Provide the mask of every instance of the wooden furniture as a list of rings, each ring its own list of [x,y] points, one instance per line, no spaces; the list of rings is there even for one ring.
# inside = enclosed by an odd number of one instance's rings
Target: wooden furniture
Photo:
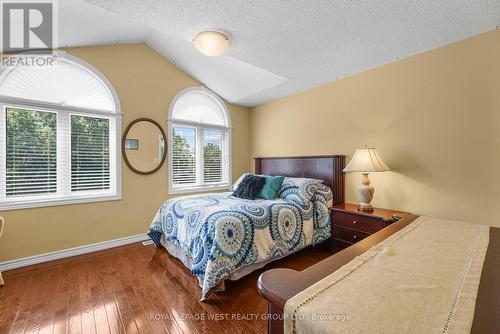
[[[4,226],[4,222],[5,224],[3,217],[0,217],[0,238],[1,238]],[[3,277],[1,271],[0,274],[0,286],[3,286],[4,284],[4,282]]]
[[[334,155],[332,156],[316,156],[294,157],[270,157],[272,158],[263,157],[255,158],[255,170],[258,174],[275,175],[303,178],[311,178],[321,180],[326,186],[330,187],[334,194],[333,203],[340,203],[344,201],[344,176],[343,172],[345,156],[341,155]],[[263,262],[252,264],[247,264],[241,267],[236,271],[232,273],[233,277],[241,277],[261,268],[271,262],[280,259],[278,255]],[[166,248],[175,247],[168,244],[168,240]]]
[[[391,210],[375,208],[372,213],[358,211],[358,204],[343,203],[335,205],[331,208],[332,224],[332,229],[331,246],[332,250],[341,250],[357,242],[386,227],[404,216],[409,215],[409,213]]]
[[[333,204],[339,204],[344,202],[345,185],[343,169],[345,164],[345,155],[333,155],[331,156],[316,156],[294,157],[261,157],[255,158],[255,174],[278,175],[292,177],[297,177],[312,178],[322,180],[324,184],[331,188],[333,195]]]
[[[369,249],[414,221],[419,216],[407,215],[400,220],[396,222],[353,245],[302,271],[281,268],[267,271],[260,276],[257,284],[259,292],[268,302],[268,334],[274,334],[283,333],[283,310],[288,299],[329,275]],[[490,227],[490,239],[480,281],[471,333],[500,333],[500,324],[498,320],[498,305],[500,301],[500,265],[498,255],[500,251],[500,228]]]

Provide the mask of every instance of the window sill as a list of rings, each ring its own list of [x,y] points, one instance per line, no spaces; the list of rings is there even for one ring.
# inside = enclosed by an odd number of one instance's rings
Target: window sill
[[[3,211],[23,209],[38,208],[44,207],[57,206],[79,204],[100,202],[121,200],[122,198],[121,194],[116,195],[103,195],[91,197],[79,198],[66,198],[68,199],[61,198],[57,199],[37,200],[24,201],[16,202],[12,202],[0,203],[0,212]]]
[[[206,186],[189,187],[183,188],[169,189],[169,194],[174,194],[193,193],[202,193],[214,191],[223,190],[230,191],[229,187],[231,186],[229,184],[225,184],[223,185]]]

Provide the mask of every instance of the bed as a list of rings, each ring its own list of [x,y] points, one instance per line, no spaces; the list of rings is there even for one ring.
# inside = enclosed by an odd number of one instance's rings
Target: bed
[[[258,284],[259,293],[268,301],[268,334],[286,333],[329,332],[344,333],[397,332],[418,333],[422,327],[428,327],[424,332],[457,333],[498,333],[500,329],[499,307],[500,303],[500,229],[486,226],[447,221],[429,217],[412,216],[408,216],[365,239],[300,272],[286,268],[266,271],[259,277]],[[426,227],[430,231],[447,231],[443,233],[431,233],[413,245],[410,252],[401,251],[401,245],[394,246],[395,241],[405,245],[418,230],[425,231]],[[470,229],[477,237],[464,239],[472,251],[464,250],[464,254],[470,254],[470,259],[464,256],[464,262],[458,254],[462,245],[456,238],[460,229]],[[398,274],[394,264],[398,258],[412,274],[402,279],[381,279],[387,272]],[[330,309],[339,312],[334,320],[309,322],[318,309],[315,303],[318,298],[321,312],[328,313]],[[455,267],[459,269],[457,279],[440,280],[436,277],[448,272]],[[437,259],[432,272],[426,271],[431,264],[420,259],[426,252]],[[369,276],[363,278],[362,269],[367,263],[376,265],[377,270],[369,272]],[[428,248],[443,246],[456,248],[450,252],[429,252]],[[444,298],[440,296],[447,288],[452,292]],[[376,294],[384,285],[387,289],[383,295]],[[406,303],[416,305],[405,313]],[[445,309],[447,312],[434,312],[433,307]],[[353,313],[342,314],[349,307]],[[341,319],[343,315],[351,319]]]
[[[159,209],[151,225],[148,233],[157,246],[162,246],[172,255],[178,258],[198,279],[201,290],[201,301],[207,299],[211,292],[223,289],[225,280],[236,280],[271,262],[289,255],[310,245],[315,245],[330,238],[331,225],[328,207],[344,201],[344,180],[342,171],[344,164],[344,156],[317,156],[305,157],[255,158],[255,174],[278,175],[286,177],[281,188],[279,197],[274,200],[246,200],[234,197],[231,192],[177,197],[166,201]]]

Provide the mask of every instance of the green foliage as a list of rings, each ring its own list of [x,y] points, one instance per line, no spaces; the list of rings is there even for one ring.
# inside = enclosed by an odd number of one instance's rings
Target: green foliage
[[[206,143],[204,147],[204,176],[205,182],[222,182],[222,153],[220,145],[218,145],[211,143]]]
[[[174,155],[178,158],[173,161],[173,179],[176,184],[191,183],[196,182],[196,160],[194,151],[191,149],[187,139],[181,136],[176,134],[174,128],[173,143],[173,149]]]
[[[6,190],[7,196],[53,193],[57,191],[57,113],[36,111],[16,108],[7,108],[6,117],[6,180]],[[71,115],[71,172],[72,190],[109,189],[109,120],[100,118]]]
[[[194,183],[196,180],[196,154],[194,148],[191,147],[187,138],[178,134],[175,127],[173,130],[173,151],[176,158],[173,162],[173,179],[175,184],[185,184]],[[215,143],[205,142],[203,153],[204,165],[204,182],[222,182],[222,177],[221,173],[222,169],[222,153],[221,146]],[[192,134],[194,140],[194,131]]]
[[[109,189],[110,185],[109,180],[110,176],[109,155],[109,120],[100,118],[72,115],[71,118],[71,166],[72,170],[71,179],[71,187],[73,191],[80,190],[88,190]]]
[[[56,192],[57,165],[56,167],[57,159],[56,153],[57,145],[57,117],[55,113],[33,111],[29,110],[14,108],[7,108],[6,117],[6,192],[7,196],[24,195],[53,192]]]

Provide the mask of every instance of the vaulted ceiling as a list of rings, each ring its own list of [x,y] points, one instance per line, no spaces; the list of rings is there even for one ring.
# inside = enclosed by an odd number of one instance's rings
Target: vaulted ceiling
[[[500,25],[500,0],[390,0],[368,1],[336,0],[256,0],[252,1],[218,0],[141,0],[59,0],[59,45],[73,47],[106,44],[144,42],[215,92],[230,102],[247,106],[253,106],[347,76],[490,30]],[[213,58],[201,55],[191,44],[192,37],[201,30],[221,29],[231,34],[232,46],[226,55]]]

